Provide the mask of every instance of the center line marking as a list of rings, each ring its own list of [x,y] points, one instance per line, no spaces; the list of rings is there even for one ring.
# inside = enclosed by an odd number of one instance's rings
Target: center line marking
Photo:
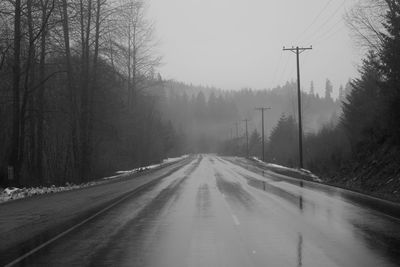
[[[233,217],[234,222],[237,226],[241,224],[240,223],[237,217],[235,216],[237,215],[232,214],[232,219]]]

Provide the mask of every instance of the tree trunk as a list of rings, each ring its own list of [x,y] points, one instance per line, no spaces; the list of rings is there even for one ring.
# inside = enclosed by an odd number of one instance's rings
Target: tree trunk
[[[27,10],[28,32],[29,40],[28,55],[26,67],[25,72],[26,73],[25,80],[24,88],[26,97],[28,97],[27,91],[35,84],[36,77],[35,72],[35,49],[34,44],[35,40],[34,31],[34,24],[32,16],[32,1],[27,1]],[[29,117],[28,124],[28,142],[29,146],[27,146],[28,150],[26,151],[28,162],[28,168],[35,176],[37,171],[35,166],[36,154],[37,149],[36,148],[36,123],[35,104],[35,99],[34,94],[27,99],[28,103],[28,110],[25,115]],[[23,123],[25,114],[25,111],[21,111],[21,128],[24,129]],[[25,146],[24,145],[24,135],[22,132],[21,137],[21,147]]]
[[[36,173],[38,180],[42,183],[44,179],[43,163],[44,145],[44,110],[45,98],[44,100],[45,83],[42,83],[38,89],[37,96],[38,115],[37,122],[37,146],[36,169]],[[45,67],[46,47],[47,29],[46,20],[47,14],[48,0],[44,4],[42,0],[42,31],[40,49],[39,74],[39,79],[41,82],[45,80]]]
[[[13,78],[13,117],[12,121],[13,125],[12,138],[10,148],[9,166],[12,166],[14,169],[14,179],[11,183],[15,185],[19,185],[20,165],[19,159],[20,135],[20,60],[21,38],[21,0],[15,0],[15,7],[14,30],[14,55]]]
[[[86,29],[81,27],[81,31],[83,31],[84,39],[84,43],[82,43],[84,53],[82,57],[83,63],[82,77],[81,100],[81,124],[80,131],[81,135],[80,139],[81,145],[81,154],[82,152],[80,175],[82,180],[87,180],[90,170],[90,155],[89,132],[89,111],[91,110],[90,106],[89,95],[90,86],[89,85],[90,77],[89,79],[90,70],[89,72],[90,66],[89,58],[90,38],[91,19],[92,9],[92,0],[88,0],[87,16],[87,20]],[[83,9],[80,14],[83,15]],[[83,23],[81,26],[85,26]]]
[[[87,140],[88,150],[88,161],[89,169],[92,165],[93,150],[94,148],[93,136],[94,118],[95,120],[94,111],[94,94],[97,87],[98,59],[99,49],[100,27],[101,4],[101,0],[97,0],[96,8],[95,29],[95,36],[94,53],[93,57],[92,76],[92,81],[91,86],[89,92],[89,102],[88,126]]]
[[[71,61],[71,57],[70,42],[69,31],[68,8],[68,4],[67,0],[62,0],[62,16],[63,34],[65,50],[65,55],[67,75],[67,83],[69,95],[69,100],[71,111],[70,119],[71,131],[71,139],[72,147],[71,152],[72,154],[71,161],[74,168],[73,175],[76,175],[79,169],[80,155],[79,143],[78,128],[77,121],[78,123],[78,114],[79,114],[77,101],[78,101],[73,82],[73,77]]]
[[[128,65],[127,63],[128,76],[127,87],[128,99],[127,103],[128,107],[128,111],[131,111],[132,102],[131,85],[131,46],[131,33],[130,24],[128,24]]]

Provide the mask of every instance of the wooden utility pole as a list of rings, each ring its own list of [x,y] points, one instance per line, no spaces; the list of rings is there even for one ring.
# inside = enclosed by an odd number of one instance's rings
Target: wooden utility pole
[[[296,54],[297,64],[297,76],[298,106],[298,113],[299,123],[298,121],[299,127],[299,167],[303,169],[303,149],[302,138],[303,136],[302,131],[301,100],[300,79],[300,72],[299,55],[303,52],[307,50],[311,50],[312,46],[305,48],[301,47],[301,48],[297,46],[298,47],[287,48],[283,47],[284,52],[285,51],[290,51]]]
[[[236,130],[236,138],[240,137],[239,136],[238,123],[239,122],[235,122]]]
[[[242,120],[245,122],[245,127],[246,133],[245,131],[246,137],[246,156],[248,159],[249,155],[249,149],[248,134],[248,122],[249,120],[247,119]]]
[[[259,107],[261,108],[257,108],[255,109],[261,111],[262,117],[262,160],[264,163],[265,159],[265,155],[264,144],[265,144],[264,137],[264,111],[267,110],[272,109],[269,107]]]

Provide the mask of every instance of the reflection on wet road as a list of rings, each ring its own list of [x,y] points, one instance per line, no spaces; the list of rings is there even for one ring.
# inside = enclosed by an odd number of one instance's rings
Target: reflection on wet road
[[[396,219],[360,205],[342,195],[340,189],[318,190],[300,182],[287,181],[262,172],[247,169],[231,160],[207,155],[198,158],[158,183],[119,205],[108,213],[89,223],[26,260],[24,265],[69,266],[160,266],[164,267],[195,266],[335,266],[400,266],[400,220]]]

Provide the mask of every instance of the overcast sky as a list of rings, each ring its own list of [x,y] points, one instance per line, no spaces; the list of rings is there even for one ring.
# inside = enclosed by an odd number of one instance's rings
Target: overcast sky
[[[234,90],[246,87],[257,89],[274,87],[296,77],[296,63],[295,54],[281,51],[283,46],[291,47],[292,45],[313,46],[313,50],[304,52],[301,56],[302,89],[309,91],[310,81],[314,81],[317,93],[323,93],[326,78],[332,80],[336,92],[340,84],[345,84],[348,79],[356,76],[361,54],[350,37],[350,33],[343,20],[346,10],[350,9],[355,0],[191,0],[148,0],[149,16],[155,23],[157,36],[160,41],[159,49],[163,57],[163,65],[160,70],[164,78]]]

